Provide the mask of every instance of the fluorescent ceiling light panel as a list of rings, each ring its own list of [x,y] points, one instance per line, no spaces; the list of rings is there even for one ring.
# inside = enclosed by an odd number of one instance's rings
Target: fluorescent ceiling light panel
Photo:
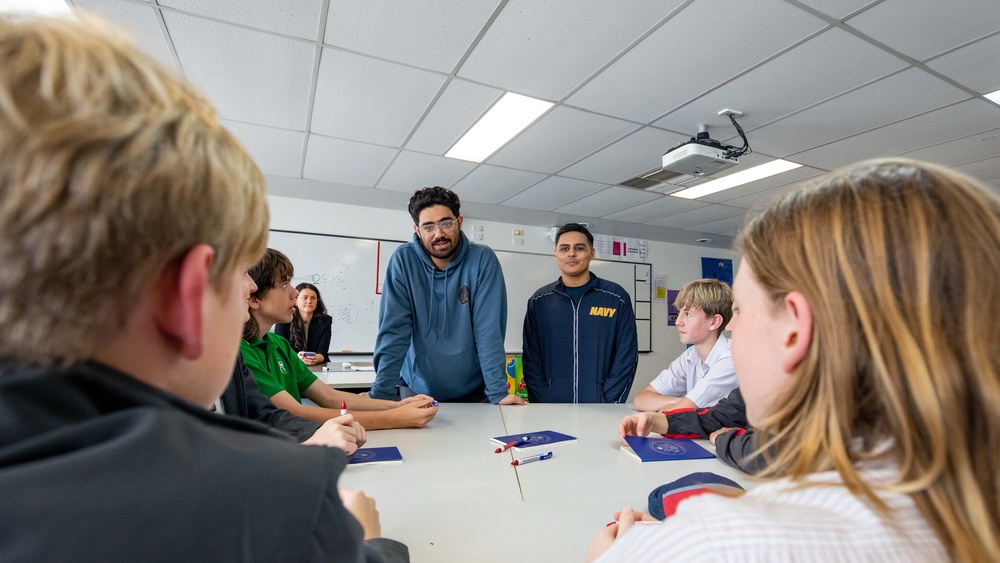
[[[801,164],[790,162],[782,159],[779,159],[721,178],[707,182],[670,194],[672,196],[687,199],[695,199],[721,191],[745,184],[788,171],[802,166]]]
[[[998,90],[990,93],[984,94],[985,97],[996,104],[1000,105],[1000,90]]]
[[[72,16],[72,12],[64,0],[0,0],[0,12],[42,15]]]
[[[553,105],[552,103],[508,92],[445,154],[446,157],[481,163],[512,138],[526,128]]]

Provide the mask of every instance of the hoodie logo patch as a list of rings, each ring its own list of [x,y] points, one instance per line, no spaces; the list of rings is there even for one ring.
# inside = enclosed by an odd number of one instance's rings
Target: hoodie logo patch
[[[462,285],[459,289],[458,295],[458,299],[460,303],[464,305],[469,303],[470,299],[469,286],[467,285]]]

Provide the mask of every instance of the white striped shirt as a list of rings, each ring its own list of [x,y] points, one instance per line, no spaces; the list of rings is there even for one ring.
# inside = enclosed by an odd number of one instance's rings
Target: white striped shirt
[[[692,401],[699,408],[711,407],[727,396],[738,385],[730,350],[730,341],[724,333],[720,335],[703,365],[695,346],[691,346],[655,378],[650,385],[661,395],[673,397],[685,397]]]
[[[842,484],[836,471],[813,475],[808,481],[832,484],[799,489],[789,480],[784,479],[760,485],[737,499],[713,494],[705,494],[682,501],[675,514],[659,525],[634,526],[613,544],[598,561],[722,561],[743,562],[772,561],[874,562],[897,561],[948,561],[947,553],[932,529],[909,496],[881,491],[877,493],[890,509],[889,517],[882,516],[861,499],[851,494]],[[883,469],[863,474],[869,484],[891,477],[896,471]]]

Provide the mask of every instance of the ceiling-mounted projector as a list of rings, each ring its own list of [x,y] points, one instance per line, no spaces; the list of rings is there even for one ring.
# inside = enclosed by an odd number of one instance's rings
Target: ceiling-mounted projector
[[[739,159],[727,156],[728,150],[711,146],[693,140],[673,148],[662,156],[662,169],[680,174],[695,176],[709,176],[737,165]]]
[[[744,146],[740,148],[724,145],[720,142],[710,138],[706,125],[700,125],[697,135],[686,142],[672,148],[665,153],[662,158],[662,170],[690,176],[699,177],[710,176],[737,165],[738,157],[751,152],[747,139],[742,129],[736,121],[735,117],[743,113],[733,110],[722,110],[719,115],[727,115],[744,142]]]

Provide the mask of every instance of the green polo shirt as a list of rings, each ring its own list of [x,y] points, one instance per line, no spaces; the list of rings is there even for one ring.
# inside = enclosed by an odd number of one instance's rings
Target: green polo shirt
[[[300,360],[288,341],[283,337],[268,331],[262,339],[250,344],[242,340],[240,348],[243,359],[254,375],[262,393],[270,397],[283,390],[288,392],[297,401],[301,403],[301,394],[319,378]]]

